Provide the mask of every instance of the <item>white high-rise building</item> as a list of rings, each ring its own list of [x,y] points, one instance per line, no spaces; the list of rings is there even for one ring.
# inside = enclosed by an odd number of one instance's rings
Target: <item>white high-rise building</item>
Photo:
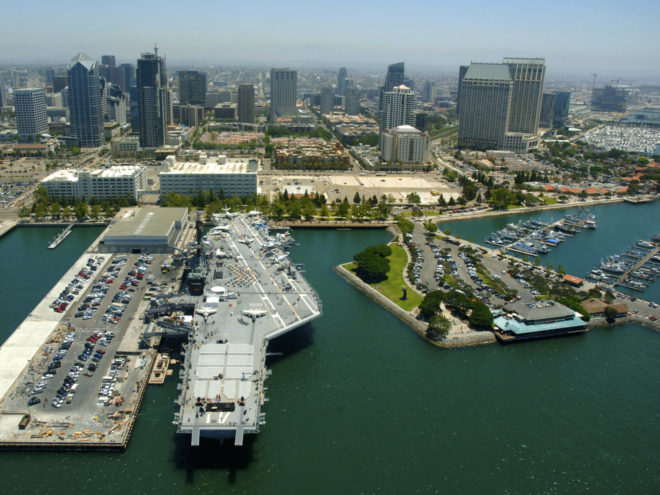
[[[381,154],[382,152],[382,136],[384,131],[402,125],[407,125],[414,126],[416,117],[412,114],[415,107],[415,95],[410,88],[402,84],[393,88],[392,91],[386,91],[383,96],[383,101],[380,119],[380,136]]]
[[[21,142],[34,141],[37,136],[48,131],[47,106],[45,90],[40,88],[33,88],[29,89],[16,89],[14,92],[14,102],[19,139]]]
[[[403,125],[390,129],[386,130],[383,135],[382,156],[383,160],[390,163],[409,164],[422,164],[427,161],[428,153],[429,137],[428,133],[419,130],[409,125]]]
[[[286,68],[273,68],[271,71],[271,78],[270,83],[271,87],[270,100],[270,121],[273,122],[279,117],[292,116],[296,114],[297,88],[297,71]]]

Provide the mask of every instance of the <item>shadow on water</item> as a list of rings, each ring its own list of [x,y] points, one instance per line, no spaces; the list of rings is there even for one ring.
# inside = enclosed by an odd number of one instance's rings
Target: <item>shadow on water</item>
[[[312,323],[308,324],[289,332],[270,341],[268,345],[268,349],[267,366],[271,366],[282,360],[299,352],[313,345],[314,341],[314,327]]]
[[[239,447],[234,445],[232,440],[227,440],[221,444],[217,439],[200,438],[200,446],[194,447],[190,445],[191,436],[175,434],[173,440],[175,445],[174,456],[174,463],[177,469],[186,471],[186,484],[193,484],[195,480],[195,471],[202,470],[225,470],[229,472],[228,479],[230,483],[236,483],[238,472],[247,469],[254,457],[254,445],[257,440],[257,435],[245,435],[244,440],[244,445]]]
[[[215,470],[228,471],[228,478],[230,483],[236,483],[239,472],[247,469],[255,456],[255,447],[258,440],[258,435],[245,435],[244,440],[244,445],[239,447],[233,445],[233,440],[227,440],[221,444],[217,439],[201,438],[199,447],[191,447],[190,442],[191,436],[175,434],[173,440],[175,446],[174,453],[174,464],[178,470],[186,471],[186,483],[191,484],[195,483],[195,472],[201,470]],[[268,351],[267,366],[270,366],[313,345],[313,335],[314,329],[312,324],[307,324],[279,337],[268,343]],[[175,351],[176,343],[168,342],[172,346],[171,351]]]

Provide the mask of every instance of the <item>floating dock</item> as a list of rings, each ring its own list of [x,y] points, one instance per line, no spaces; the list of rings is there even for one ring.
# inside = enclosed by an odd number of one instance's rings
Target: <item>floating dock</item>
[[[58,235],[48,247],[50,249],[54,249],[69,236],[75,224],[76,223],[71,223]]]

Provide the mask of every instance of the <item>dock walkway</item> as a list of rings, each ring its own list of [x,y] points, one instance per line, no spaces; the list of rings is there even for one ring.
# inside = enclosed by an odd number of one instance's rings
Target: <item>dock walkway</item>
[[[49,249],[53,249],[55,248],[70,234],[72,230],[75,225],[75,223],[71,223],[66,227],[48,247]]]
[[[503,254],[509,251],[512,251],[521,254],[531,255],[531,253],[526,253],[525,251],[512,247],[516,244],[520,242],[524,242],[528,241],[535,232],[545,232],[549,230],[557,227],[563,223],[563,218],[555,222],[530,233],[504,246],[499,247],[500,252]]]
[[[660,247],[656,246],[656,247],[650,250],[648,254],[647,254],[638,261],[629,269],[616,280],[612,285],[612,287],[619,285],[625,284],[632,272],[636,271],[644,265],[656,255],[660,252]]]

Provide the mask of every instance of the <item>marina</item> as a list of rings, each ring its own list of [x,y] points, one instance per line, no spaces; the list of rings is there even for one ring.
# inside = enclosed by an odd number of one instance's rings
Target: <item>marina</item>
[[[637,291],[645,292],[660,274],[660,235],[653,235],[653,241],[639,240],[622,253],[609,256],[602,261],[598,267],[591,270],[589,278],[612,287],[620,286]]]
[[[596,222],[594,214],[588,214],[583,218],[572,215],[568,215],[556,221],[549,223],[533,219],[516,224],[512,223],[507,224],[506,228],[500,230],[489,235],[485,242],[499,248],[501,252],[509,251],[524,255],[535,256],[548,254],[552,249],[575,235],[582,229],[596,230]]]

